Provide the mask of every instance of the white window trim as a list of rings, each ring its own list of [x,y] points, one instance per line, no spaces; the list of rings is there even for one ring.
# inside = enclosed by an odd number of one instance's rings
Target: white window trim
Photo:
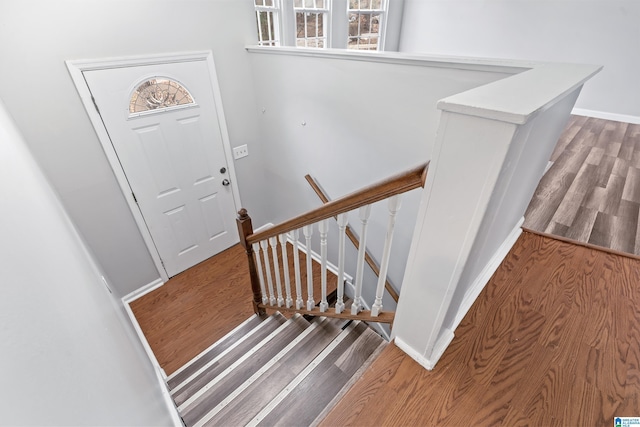
[[[282,9],[280,0],[273,0],[273,6],[254,5],[254,9],[256,14],[257,26],[257,31],[259,44],[264,46],[262,39],[262,34],[261,27],[259,23],[259,18],[260,12],[271,12],[273,19],[273,26],[274,32],[272,41],[278,46],[282,44],[282,37],[283,31],[282,27],[281,22]]]
[[[384,7],[380,9],[349,9],[348,4],[346,9],[347,21],[347,44],[348,42],[348,17],[349,13],[354,13],[372,15],[377,14],[381,15],[382,19],[382,23],[379,27],[379,36],[377,46],[377,51],[384,51],[387,32],[388,12],[390,5],[390,0],[382,0],[380,4]]]
[[[367,13],[382,13],[384,16],[380,31],[379,51],[394,51],[398,50],[400,29],[404,5],[404,0],[385,0],[386,10],[362,10]],[[348,39],[348,0],[326,0],[328,5],[323,9],[328,9],[329,18],[326,23],[327,43],[326,48],[337,49],[347,49]],[[274,4],[279,7],[278,17],[279,39],[279,46],[286,47],[296,47],[296,22],[293,0],[274,0]],[[321,9],[299,9],[311,12],[316,12]],[[255,6],[255,11],[259,8],[264,8],[264,6]]]
[[[298,13],[325,14],[325,18],[323,20],[323,38],[326,40],[324,48],[328,48],[332,47],[332,24],[331,22],[333,13],[332,12],[332,5],[333,1],[329,0],[325,0],[326,7],[322,8],[299,8],[293,7],[293,27],[292,27],[294,42],[294,46],[297,46],[297,21],[295,15]],[[309,38],[306,33],[304,39]],[[316,39],[320,37],[310,37]]]

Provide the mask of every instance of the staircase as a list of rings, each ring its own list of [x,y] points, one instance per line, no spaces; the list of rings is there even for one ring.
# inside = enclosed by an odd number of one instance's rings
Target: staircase
[[[288,319],[277,312],[270,316],[253,316],[169,377],[167,383],[180,414],[186,426],[293,425],[305,426],[318,424],[385,346],[388,343],[361,321],[335,318],[315,317],[309,320],[297,313]]]
[[[385,346],[387,342],[367,326],[367,322],[393,324],[394,312],[382,307],[383,293],[386,288],[396,301],[398,296],[388,284],[387,276],[396,215],[400,207],[400,194],[424,186],[428,162],[333,201],[323,196],[323,206],[254,234],[250,216],[244,208],[240,210],[237,222],[240,241],[246,251],[255,315],[169,377],[167,383],[177,408],[186,426],[292,425],[305,426],[318,424]],[[366,248],[367,228],[372,204],[387,200],[389,214],[380,267],[373,270],[378,276],[373,304],[369,308],[363,292],[363,270],[365,261],[373,268],[373,261]],[[349,212],[357,213],[361,227],[353,295],[346,295],[345,246]],[[328,263],[328,235],[332,216],[336,219],[338,230],[338,260],[337,275],[331,278],[331,287],[335,282],[335,291],[329,291]],[[318,231],[320,251],[319,274],[314,275],[312,241],[315,227]],[[276,313],[267,317],[267,311]]]

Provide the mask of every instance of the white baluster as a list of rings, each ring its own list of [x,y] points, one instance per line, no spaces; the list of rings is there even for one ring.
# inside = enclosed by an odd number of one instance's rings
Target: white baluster
[[[399,195],[389,197],[388,202],[389,216],[385,241],[376,292],[376,298],[371,310],[371,316],[378,316],[383,309],[382,300],[389,262],[392,242],[393,238],[396,219],[396,215],[401,205],[401,200]]]
[[[280,307],[284,305],[284,299],[282,295],[282,286],[281,282],[280,273],[279,263],[277,251],[277,239],[278,238],[274,237],[269,238],[269,243],[271,247],[272,251],[273,260],[274,266],[274,273],[276,282],[277,302],[278,306]]]
[[[356,280],[354,300],[351,309],[352,315],[356,315],[361,311],[363,306],[362,297],[362,288],[364,268],[364,261],[366,244],[367,230],[367,225],[371,210],[371,205],[360,207],[359,212],[359,216],[362,226],[361,228],[360,243],[357,260]]]
[[[271,274],[271,270],[268,253],[268,241],[264,240],[260,242],[261,249],[262,248],[265,265],[265,273],[267,277],[267,281],[269,293],[269,301],[270,305],[275,305],[276,301]]]
[[[321,300],[319,308],[321,312],[326,312],[328,308],[327,293],[327,237],[329,226],[328,220],[325,219],[319,222],[318,226],[320,235],[321,255]]]
[[[339,229],[339,252],[337,286],[337,300],[335,306],[335,312],[339,314],[345,309],[344,299],[344,275],[345,253],[345,240],[346,234],[345,234],[348,217],[348,213],[344,213],[337,216],[337,221]]]
[[[305,237],[306,247],[306,256],[307,278],[307,310],[312,311],[315,305],[315,301],[313,295],[313,280],[312,267],[311,244],[311,239],[313,231],[312,226],[303,226],[303,233]]]
[[[279,240],[281,245],[283,261],[283,271],[285,284],[285,288],[286,298],[285,303],[287,308],[291,308],[293,301],[291,295],[291,286],[290,281],[287,248],[287,236],[288,235],[284,234],[279,235]]]
[[[267,304],[269,300],[266,292],[263,273],[262,268],[262,263],[260,257],[260,246],[258,243],[254,243],[252,246],[255,256],[257,269],[258,271],[260,285],[262,296],[262,303]]]
[[[300,269],[299,254],[299,231],[295,230],[291,232],[291,236],[293,243],[294,269],[295,278],[296,300],[296,309],[301,310],[304,305],[304,301],[302,295],[302,290]]]

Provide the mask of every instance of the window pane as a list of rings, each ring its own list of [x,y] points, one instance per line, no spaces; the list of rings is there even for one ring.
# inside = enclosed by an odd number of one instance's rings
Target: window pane
[[[321,11],[329,3],[325,0],[294,0],[294,8],[296,23],[296,46],[301,47],[326,47],[326,40],[325,23],[327,19],[327,11]]]
[[[324,14],[314,14],[313,21],[314,31],[311,33],[313,34],[320,37],[324,36],[324,21],[323,23]]]
[[[173,80],[158,78],[154,78],[146,81],[138,86],[130,98],[129,113],[136,113],[151,110],[165,109],[171,107],[179,105],[194,104],[193,98],[186,88]]]
[[[381,15],[379,14],[374,14],[376,15],[371,15],[370,24],[370,33],[374,33],[379,34],[379,26],[381,19]]]
[[[273,4],[273,0],[262,0],[264,1],[264,5],[267,6],[271,7],[275,6]]]
[[[325,35],[324,30],[325,13],[304,13],[300,12],[296,14],[296,38],[300,39],[305,38],[309,39],[314,38],[324,38]],[[307,47],[312,45],[308,39],[307,42]],[[315,41],[313,46],[316,46]]]
[[[352,36],[356,37],[358,36],[360,32],[359,27],[359,19],[361,15],[356,13],[349,13],[349,30],[348,34],[351,38]]]
[[[303,13],[296,13],[296,37],[298,38],[302,38],[306,37],[305,31],[306,27],[305,22],[305,14]]]
[[[375,10],[383,8],[383,4],[382,0],[349,0],[348,9],[351,10]]]

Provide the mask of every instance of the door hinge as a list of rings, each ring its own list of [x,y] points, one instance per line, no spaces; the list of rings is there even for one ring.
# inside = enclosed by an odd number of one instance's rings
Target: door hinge
[[[98,107],[95,99],[92,94],[91,99],[96,110],[100,115],[100,111]]]
[[[135,203],[138,203],[137,199],[134,193],[132,191],[132,196],[134,200]]]

